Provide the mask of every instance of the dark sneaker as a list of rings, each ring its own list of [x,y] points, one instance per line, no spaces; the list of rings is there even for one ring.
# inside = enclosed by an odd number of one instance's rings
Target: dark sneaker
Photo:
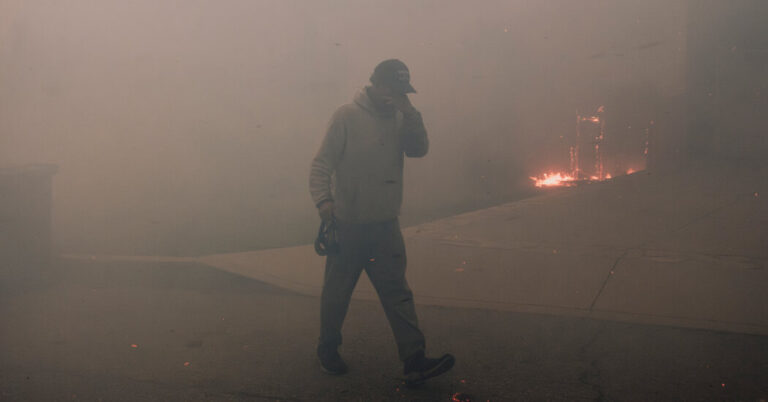
[[[317,353],[322,370],[329,374],[336,375],[340,375],[344,374],[348,371],[348,367],[341,357],[336,348],[330,349],[318,348]]]
[[[428,379],[443,374],[452,368],[455,363],[455,358],[450,354],[446,354],[439,358],[426,358],[422,352],[406,361],[404,370],[405,378],[405,384],[410,387],[422,385]]]

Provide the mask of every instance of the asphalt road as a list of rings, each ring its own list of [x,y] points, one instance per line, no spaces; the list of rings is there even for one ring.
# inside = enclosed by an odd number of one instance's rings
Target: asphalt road
[[[428,353],[436,355],[448,351],[457,355],[457,366],[450,372],[415,390],[400,386],[401,369],[394,342],[381,307],[375,302],[353,301],[344,329],[345,343],[341,352],[352,369],[348,375],[334,378],[321,372],[314,355],[318,325],[318,299],[277,289],[263,283],[199,265],[171,263],[103,263],[70,261],[57,263],[43,280],[4,278],[0,285],[0,401],[17,401],[449,401],[453,398],[476,401],[660,401],[669,400],[768,401],[768,337],[543,315],[418,306],[421,323],[428,340]]]

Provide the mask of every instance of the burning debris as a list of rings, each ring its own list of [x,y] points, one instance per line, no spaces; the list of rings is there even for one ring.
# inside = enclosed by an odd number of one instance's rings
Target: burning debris
[[[577,114],[576,119],[575,135],[569,149],[569,156],[570,162],[569,171],[553,171],[530,177],[536,187],[567,187],[585,183],[609,180],[615,176],[606,169],[604,160],[605,122],[604,114],[605,106],[599,106],[594,114],[586,116]],[[648,128],[644,130],[644,139],[643,160],[647,159],[650,131],[653,121],[651,121]],[[628,176],[639,169],[630,168],[621,171]]]
[[[568,174],[559,172],[557,173],[552,172],[546,173],[538,177],[530,177],[535,183],[536,187],[568,186],[575,185],[577,180],[575,176]]]

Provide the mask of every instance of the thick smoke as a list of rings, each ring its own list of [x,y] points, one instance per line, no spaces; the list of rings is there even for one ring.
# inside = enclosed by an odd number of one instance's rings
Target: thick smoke
[[[106,1],[32,2],[17,0],[0,2],[0,157],[3,164],[54,163],[61,167],[54,181],[54,231],[58,249],[69,252],[185,255],[272,247],[310,242],[318,220],[307,191],[307,170],[332,112],[365,84],[375,63],[394,56],[408,63],[418,93],[411,99],[424,115],[432,144],[430,156],[408,162],[403,222],[407,225],[519,198],[531,192],[528,176],[568,165],[568,136],[573,134],[575,117],[604,105],[615,148],[631,147],[637,132],[654,120],[659,132],[671,133],[682,126],[682,96],[686,87],[687,6],[684,2],[522,1],[447,2],[307,1]],[[667,133],[658,154],[674,160],[679,139]]]

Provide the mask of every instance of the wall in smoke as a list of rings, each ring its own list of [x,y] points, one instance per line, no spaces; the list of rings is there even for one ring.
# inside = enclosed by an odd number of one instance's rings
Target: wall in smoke
[[[608,136],[630,135],[625,127],[655,118],[660,131],[668,133],[671,160],[677,151],[674,133],[681,115],[677,110],[686,82],[686,4],[658,0],[642,2],[568,1],[430,1],[416,2],[340,1],[115,1],[29,2],[18,0],[0,2],[0,131],[0,157],[4,164],[51,162],[61,166],[54,186],[54,228],[59,249],[72,252],[190,254],[269,247],[311,241],[317,221],[306,189],[308,168],[332,111],[366,83],[372,67],[383,58],[400,57],[410,66],[418,94],[412,98],[424,114],[432,142],[431,154],[422,160],[408,160],[403,221],[409,223],[513,199],[527,190],[529,173],[568,164],[568,144],[562,137],[573,133],[575,115],[606,106]]]
[[[765,162],[768,151],[768,51],[768,28],[764,21],[768,11],[768,2],[757,0],[745,0],[734,2],[705,1],[690,1],[688,32],[689,41],[688,86],[689,130],[686,144],[694,155],[711,159],[732,159],[754,163]]]

